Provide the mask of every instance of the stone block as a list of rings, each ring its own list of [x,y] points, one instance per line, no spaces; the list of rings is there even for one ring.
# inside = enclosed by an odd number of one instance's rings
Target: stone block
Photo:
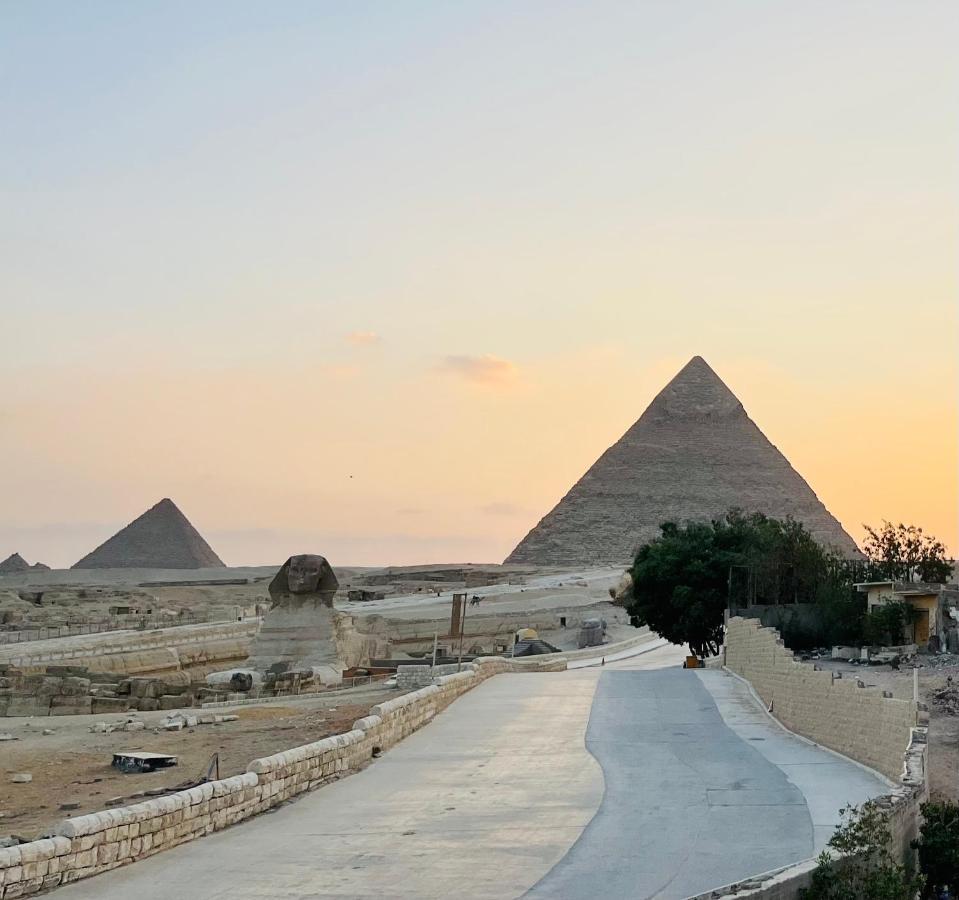
[[[44,696],[29,694],[13,694],[7,699],[6,716],[48,716],[50,712],[51,697],[48,695]]]
[[[91,713],[95,715],[102,714],[125,712],[130,708],[131,704],[128,698],[124,697],[115,698],[103,697],[93,697],[91,705]]]
[[[50,716],[69,715],[87,715],[91,714],[92,706],[92,698],[88,696],[55,696],[51,698],[50,711]]]

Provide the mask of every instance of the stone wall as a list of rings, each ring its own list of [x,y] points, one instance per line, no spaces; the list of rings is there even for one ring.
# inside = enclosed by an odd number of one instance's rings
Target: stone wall
[[[25,671],[39,671],[50,665],[80,664],[95,672],[140,675],[159,674],[186,669],[205,670],[213,668],[228,668],[230,663],[246,660],[251,641],[258,628],[256,619],[242,622],[227,622],[140,631],[125,631],[42,640],[0,647],[0,665],[5,663]]]
[[[566,662],[555,660],[512,661],[502,658],[484,658],[465,665],[462,672],[439,677],[433,685],[375,706],[347,732],[251,762],[245,774],[208,783],[153,800],[70,819],[55,827],[55,836],[0,850],[0,899],[9,900],[113,869],[237,823],[324,784],[331,779],[354,772],[428,722],[462,694],[498,673],[524,671],[561,671]]]
[[[910,841],[918,835],[921,804],[927,799],[926,758],[927,729],[921,726],[918,704],[885,695],[880,689],[860,687],[856,679],[816,670],[813,665],[800,663],[784,645],[775,628],[763,627],[758,620],[732,617],[727,625],[724,653],[725,667],[749,682],[772,714],[790,730],[882,773],[896,785],[889,794],[874,801],[888,810],[894,851],[903,859],[911,857]],[[808,860],[791,867],[708,892],[695,900],[722,898],[749,898],[753,900],[783,900],[796,897],[799,890],[809,885],[817,861]]]
[[[800,663],[783,644],[776,629],[761,626],[758,620],[734,617],[729,620],[725,648],[725,664],[728,669],[748,680],[768,708],[787,728],[880,772],[896,782],[903,775],[904,755],[911,740],[912,729],[919,724],[915,702],[885,697],[881,689],[860,687],[857,679],[826,671],[817,671],[812,665]]]

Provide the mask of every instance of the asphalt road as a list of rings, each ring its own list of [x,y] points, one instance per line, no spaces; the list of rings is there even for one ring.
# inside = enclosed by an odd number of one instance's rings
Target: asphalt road
[[[365,770],[257,819],[130,866],[60,889],[63,900],[159,900],[183,894],[202,900],[269,898],[397,898],[558,898],[681,898],[815,855],[835,826],[840,805],[887,792],[887,785],[861,768],[785,733],[754,703],[742,683],[718,671],[695,672],[678,668],[683,650],[668,646],[630,658],[565,673],[501,675],[484,683]]]

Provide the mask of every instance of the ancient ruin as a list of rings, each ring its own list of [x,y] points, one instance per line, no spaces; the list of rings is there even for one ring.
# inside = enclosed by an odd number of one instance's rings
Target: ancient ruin
[[[708,520],[736,508],[780,518],[790,516],[803,523],[820,542],[851,558],[860,556],[857,546],[804,480],[748,416],[741,403],[704,360],[695,356],[655,398],[638,421],[592,465],[559,503],[527,534],[505,562],[562,565],[628,564],[641,544],[659,535],[659,524],[668,521]]]
[[[340,585],[328,561],[320,555],[304,554],[289,557],[269,585],[269,592],[273,605],[265,617],[253,645],[250,663],[253,668],[269,676],[279,676],[289,672],[311,673],[323,683],[334,683],[340,680],[343,666],[337,655],[333,598]]]
[[[134,568],[173,569],[190,569],[224,567],[224,564],[190,522],[170,499],[165,498],[75,564],[72,569]]]

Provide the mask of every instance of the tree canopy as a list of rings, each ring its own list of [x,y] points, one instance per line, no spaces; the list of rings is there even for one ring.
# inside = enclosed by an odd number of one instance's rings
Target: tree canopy
[[[896,525],[884,520],[878,529],[864,526],[867,535],[863,547],[873,580],[886,579],[890,581],[938,583],[946,583],[952,575],[952,563],[947,557],[944,545],[934,537],[924,533],[921,527],[900,523]]]
[[[660,536],[639,549],[631,570],[633,584],[628,609],[633,616],[673,643],[689,645],[694,654],[706,656],[717,653],[722,641],[723,613],[732,599],[754,603],[779,603],[812,602],[828,587],[831,557],[801,524],[790,519],[781,522],[758,513],[750,514],[735,511],[709,523],[663,523]]]

